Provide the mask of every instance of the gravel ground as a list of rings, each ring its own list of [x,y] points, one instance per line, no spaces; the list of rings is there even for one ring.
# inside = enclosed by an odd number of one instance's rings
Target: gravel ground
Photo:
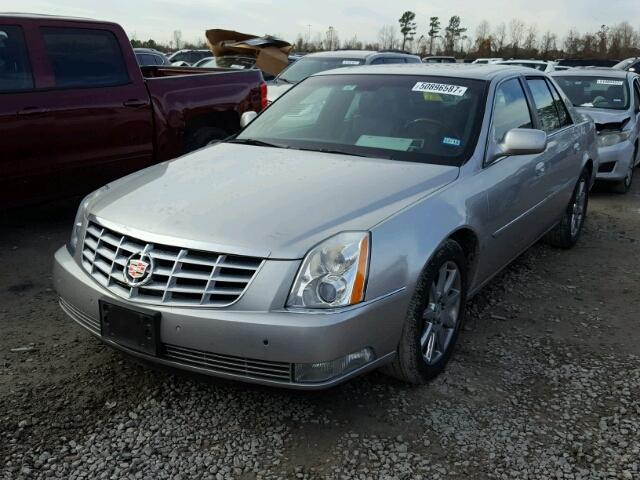
[[[293,392],[155,370],[105,347],[62,315],[51,287],[50,266],[53,251],[66,240],[76,206],[68,204],[14,213],[0,218],[0,479],[62,478],[67,479],[225,479],[314,478],[404,479],[640,479],[640,365],[639,361],[640,181],[627,196],[594,193],[584,236],[573,251],[561,251],[537,244],[470,302],[468,320],[456,355],[444,375],[425,387],[408,387],[376,372],[326,392]]]

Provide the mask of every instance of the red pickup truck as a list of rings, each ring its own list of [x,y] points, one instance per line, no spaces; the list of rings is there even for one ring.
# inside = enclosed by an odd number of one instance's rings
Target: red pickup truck
[[[246,111],[259,111],[266,106],[266,85],[259,70],[204,72],[200,69],[161,67],[139,67],[129,40],[120,25],[93,20],[35,15],[0,14],[0,208],[84,193],[135,170],[175,157],[237,132],[240,127],[240,116]]]

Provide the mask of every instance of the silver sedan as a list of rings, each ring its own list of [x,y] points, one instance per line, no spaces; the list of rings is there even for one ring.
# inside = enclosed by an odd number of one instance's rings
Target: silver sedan
[[[325,388],[377,367],[405,381],[420,384],[441,373],[451,356],[464,318],[464,303],[511,261],[541,238],[567,249],[577,242],[584,222],[597,154],[594,124],[577,116],[558,86],[542,72],[500,66],[414,66],[360,67],[322,73],[304,80],[271,105],[234,138],[131,175],[106,186],[87,197],[80,206],[69,243],[55,254],[54,276],[61,307],[74,320],[110,346],[158,363],[212,375],[266,384],[309,389]]]

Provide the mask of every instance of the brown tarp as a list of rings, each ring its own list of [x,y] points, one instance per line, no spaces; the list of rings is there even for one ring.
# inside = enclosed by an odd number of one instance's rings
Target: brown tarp
[[[217,29],[211,29],[206,31],[206,36],[209,46],[215,57],[234,55],[238,55],[256,58],[256,67],[270,74],[275,75],[279,74],[288,64],[288,55],[292,48],[292,45],[282,40],[272,37],[261,37],[229,30]]]

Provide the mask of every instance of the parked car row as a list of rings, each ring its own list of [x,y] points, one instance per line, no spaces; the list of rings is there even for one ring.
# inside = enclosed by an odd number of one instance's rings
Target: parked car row
[[[0,105],[2,206],[102,186],[81,201],[68,243],[55,253],[54,281],[64,313],[109,346],[159,364],[215,376],[300,389],[326,388],[378,367],[407,383],[422,384],[441,373],[452,356],[464,318],[465,303],[516,257],[540,239],[563,249],[577,244],[585,221],[590,190],[596,179],[613,182],[615,190],[627,192],[639,159],[640,77],[629,70],[584,68],[548,74],[550,63],[491,59],[475,65],[448,65],[446,60],[427,62],[405,52],[339,51],[306,55],[285,69],[267,86],[254,61],[240,56],[217,57],[212,70],[147,62],[141,55],[155,56],[154,50],[133,51],[122,29],[113,23],[32,15],[0,15]]]

